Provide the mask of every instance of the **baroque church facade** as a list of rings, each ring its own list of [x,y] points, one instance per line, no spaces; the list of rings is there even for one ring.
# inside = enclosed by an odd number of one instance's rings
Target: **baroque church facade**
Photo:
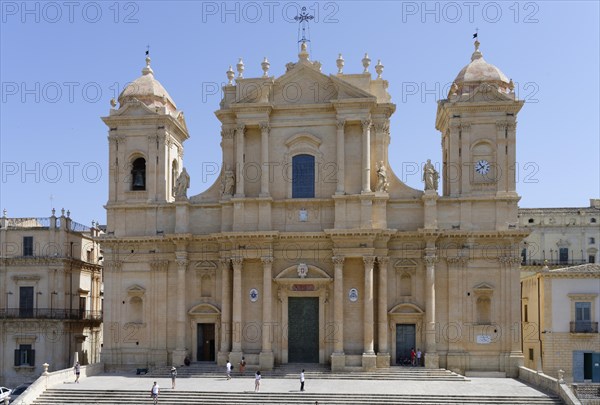
[[[370,59],[365,55],[362,74],[344,74],[341,54],[337,74],[323,74],[320,62],[312,61],[303,42],[296,62],[287,64],[283,76],[269,77],[266,57],[262,64],[264,75],[258,78],[243,78],[243,61],[237,64],[238,77],[230,67],[217,116],[221,123],[222,169],[220,180],[199,195],[187,196],[190,176],[183,166],[184,142],[190,137],[182,112],[155,77],[148,57],[141,76],[125,88],[104,120],[108,128],[110,172],[106,236],[102,239],[105,256],[105,334],[102,358],[109,369],[184,364],[184,360],[239,364],[241,359],[264,370],[293,362],[330,364],[332,370],[372,369],[405,363],[412,348],[422,349],[425,367],[458,371],[498,371],[514,377],[523,363],[520,334],[519,246],[527,232],[519,229],[515,175],[516,119],[524,101],[517,100],[512,82],[499,69],[484,60],[477,40],[470,62],[459,72],[446,99],[439,101],[435,126],[441,132],[443,164],[441,176],[429,162],[423,166],[424,191],[408,187],[394,174],[388,156],[390,117],[395,111],[380,62],[375,66],[376,78],[369,73]]]

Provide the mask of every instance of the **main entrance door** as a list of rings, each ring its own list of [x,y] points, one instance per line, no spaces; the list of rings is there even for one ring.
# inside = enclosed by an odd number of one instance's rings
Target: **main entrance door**
[[[197,352],[196,361],[215,361],[215,324],[207,323],[198,323],[197,326]]]
[[[411,349],[415,347],[415,324],[396,324],[396,364],[403,365],[410,365],[410,353]]]
[[[319,363],[319,297],[288,297],[288,362],[293,363]]]

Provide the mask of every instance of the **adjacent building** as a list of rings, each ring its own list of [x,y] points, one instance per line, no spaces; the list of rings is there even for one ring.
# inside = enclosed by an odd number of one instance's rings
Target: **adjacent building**
[[[227,72],[228,81],[216,116],[221,122],[222,169],[220,179],[201,194],[187,197],[187,188],[195,176],[184,169],[184,143],[190,136],[183,113],[156,78],[148,57],[141,76],[124,89],[107,116],[110,173],[107,205],[107,233],[104,238],[106,303],[103,359],[109,369],[183,364],[184,360],[239,363],[243,355],[248,363],[268,370],[278,363],[309,362],[329,364],[333,370],[370,369],[404,363],[412,347],[423,350],[426,368],[443,367],[460,372],[494,371],[515,377],[523,360],[520,335],[519,279],[520,245],[529,232],[519,226],[514,170],[517,140],[516,121],[523,102],[516,97],[513,83],[497,68],[484,60],[478,40],[469,62],[457,75],[446,99],[438,102],[435,126],[440,131],[443,159],[441,176],[430,162],[423,162],[424,191],[408,187],[394,173],[388,154],[390,119],[395,110],[380,61],[374,67],[366,54],[357,73],[346,73],[343,56],[337,57],[337,73],[323,74],[321,63],[312,60],[303,41],[296,61],[287,64],[281,77],[270,76],[268,59],[262,60],[263,77],[245,78],[243,60]],[[450,72],[440,72],[440,80],[448,80]],[[397,134],[397,142],[411,143]]]
[[[557,377],[559,368],[565,371],[565,379],[571,382],[582,382],[587,381],[600,382],[600,335],[597,330],[600,319],[600,265],[590,263],[576,266],[552,269],[547,266],[535,274],[523,278],[521,282],[522,287],[523,349],[525,356],[525,366],[532,369],[541,370],[546,374]]]
[[[539,270],[544,264],[552,268],[559,268],[587,263],[599,263],[598,253],[600,246],[600,199],[590,199],[589,207],[557,208],[519,208],[519,227],[531,230],[531,234],[523,241],[521,248],[522,265],[524,270],[531,271]]]
[[[82,364],[99,362],[102,339],[102,259],[98,242],[99,231],[95,224],[90,228],[71,220],[68,212],[56,218],[54,210],[49,218],[8,218],[5,210],[0,222],[0,336],[0,381],[2,385],[15,386],[26,381],[34,380],[43,371],[42,364],[49,363],[51,371],[71,367],[77,359]]]

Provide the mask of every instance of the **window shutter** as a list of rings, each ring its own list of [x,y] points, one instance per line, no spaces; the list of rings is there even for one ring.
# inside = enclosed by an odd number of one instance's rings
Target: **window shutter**
[[[34,366],[35,364],[35,350],[31,349],[29,349],[28,352],[29,352],[28,354],[29,364],[30,366]]]
[[[584,353],[580,351],[573,351],[573,382],[584,382]]]
[[[14,352],[14,366],[19,366],[20,364],[20,351],[19,349],[15,349]]]

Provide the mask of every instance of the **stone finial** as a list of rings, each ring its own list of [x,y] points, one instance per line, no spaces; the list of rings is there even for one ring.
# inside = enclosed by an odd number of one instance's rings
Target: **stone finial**
[[[305,41],[302,41],[301,46],[301,50],[299,54],[298,53],[299,60],[308,61],[309,59],[309,54],[307,49],[307,45]]]
[[[61,216],[63,216],[64,218],[65,214],[65,210],[63,207],[61,210]]]
[[[338,74],[343,74],[343,72],[344,62],[345,62],[341,53],[339,53],[339,55],[337,59],[336,58],[336,63],[338,70]]]
[[[67,210],[67,217],[70,217],[70,210]]]
[[[7,209],[3,209],[3,217],[6,218],[7,216]]]
[[[148,54],[145,59],[146,65],[142,70],[142,74],[145,75],[149,74],[153,74],[153,71],[151,67],[150,66],[151,59]]]
[[[114,108],[116,107],[117,103],[115,99],[116,98],[111,98],[110,103],[111,107]]]
[[[42,375],[47,375],[49,374],[48,370],[49,368],[49,364],[47,363],[45,363],[41,366],[43,367],[43,371]]]
[[[363,59],[362,60],[362,64],[364,68],[363,74],[364,73],[368,73],[368,69],[370,65],[371,61],[371,60],[366,52],[365,55]]]
[[[559,384],[563,384],[565,383],[564,376],[564,370],[560,369],[558,371],[558,382]]]
[[[238,62],[236,65],[237,70],[238,74],[238,78],[243,78],[244,64],[242,58],[240,57]]]
[[[262,63],[261,62],[261,67],[263,71],[263,77],[268,77],[268,71],[270,67],[270,64],[266,56],[264,59]]]
[[[471,61],[482,58],[483,56],[480,50],[479,51],[480,42],[476,39],[474,43],[475,49],[474,53],[472,54]]]
[[[515,87],[514,83],[512,79],[510,79],[508,87],[510,91],[511,94],[514,93],[514,89]]]
[[[382,79],[382,73],[384,69],[384,65],[382,65],[380,60],[378,60],[377,64],[375,67],[375,68],[377,75],[377,79]]]
[[[55,210],[56,212],[55,208],[52,208],[51,213],[52,211],[52,215],[54,218],[55,214]]]
[[[226,74],[228,81],[228,86],[232,86],[233,84],[233,80],[235,76],[235,74],[233,70],[231,64],[226,72]]]

